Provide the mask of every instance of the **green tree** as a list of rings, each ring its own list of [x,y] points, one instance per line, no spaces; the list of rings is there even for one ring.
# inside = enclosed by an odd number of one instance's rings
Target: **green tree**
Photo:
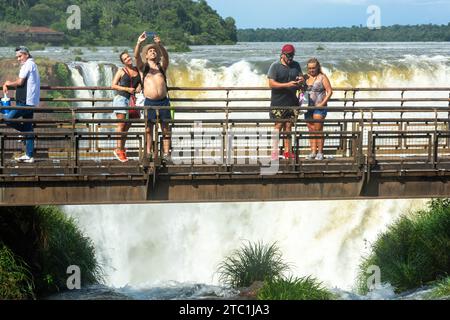
[[[37,4],[28,10],[28,13],[31,20],[33,26],[47,26],[54,21],[55,16],[53,15],[54,9],[51,8],[45,4]]]

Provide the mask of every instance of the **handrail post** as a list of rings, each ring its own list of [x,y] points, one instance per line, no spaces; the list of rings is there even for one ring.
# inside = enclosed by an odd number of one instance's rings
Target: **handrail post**
[[[361,118],[359,124],[360,133],[361,139],[361,152],[363,156],[364,140],[365,133],[364,130],[365,129],[364,122],[364,113],[362,109],[361,110]],[[356,122],[355,125],[356,127]]]
[[[80,172],[79,167],[79,137],[74,134],[74,146],[75,156],[74,161],[75,161],[73,173],[75,174]]]
[[[356,94],[355,90],[352,90],[352,99],[353,99],[351,107],[352,107],[353,110],[355,106],[355,98]],[[344,107],[346,107],[348,106],[347,101],[347,90],[346,92],[344,100],[345,99]],[[351,131],[355,131],[356,129],[356,124],[352,123],[351,124]],[[355,114],[354,110],[353,112],[352,110],[352,120],[354,120]],[[346,127],[346,130],[348,130],[348,124]]]
[[[435,141],[436,134],[432,134],[428,133],[429,134],[426,134],[428,142],[427,153],[428,158],[427,161],[428,163],[432,163],[433,167],[435,167],[434,160]]]
[[[439,139],[439,133],[435,133],[433,141],[433,154],[432,161],[434,170],[435,169],[437,168],[438,158]]]
[[[1,169],[1,173],[3,173],[3,171],[5,163],[4,159],[5,155],[5,141],[3,133],[0,134],[1,143],[0,141],[1,147],[0,163]]]
[[[448,116],[447,126],[446,130],[449,131],[450,131],[450,92],[449,90],[448,97],[448,114],[447,118]],[[450,148],[450,137],[447,137],[447,148]]]
[[[372,166],[375,162],[375,134],[374,136],[372,129],[368,134],[368,147],[367,166],[367,176],[370,177],[371,168]]]
[[[227,151],[226,154],[226,165],[231,165],[232,154],[232,150],[231,149],[233,144],[233,140],[231,138],[230,140],[229,116],[229,99],[230,89],[226,89],[226,96],[225,117],[224,127],[225,137],[225,147]]]
[[[450,92],[449,90],[449,94],[448,99],[449,97],[448,106],[448,120],[446,126],[447,124],[447,126],[446,130],[449,131],[450,129]],[[450,148],[450,137],[447,137],[447,147]]]
[[[433,159],[433,167],[436,168],[437,162],[437,158],[439,145],[438,140],[438,113],[436,108],[435,111],[435,117],[434,136],[434,141],[433,148],[434,146]]]
[[[402,121],[404,112],[401,111],[400,114],[400,121],[398,125],[399,132],[400,131],[406,131],[407,128],[403,128],[403,123]],[[400,105],[401,109],[402,109],[404,105],[404,100],[403,102],[405,90],[402,90],[401,93],[401,100]],[[398,145],[400,149],[403,147],[403,139],[399,135]]]
[[[147,150],[147,145],[148,141],[147,132],[149,127],[148,124],[149,120],[148,119],[148,107],[145,107],[144,110],[144,132],[144,151],[143,153],[144,157],[143,162],[145,165],[148,158],[149,160],[149,156]]]
[[[75,175],[78,171],[78,160],[79,144],[78,139],[76,135],[76,113],[75,108],[71,107],[71,114],[72,118],[71,120],[72,128],[71,136],[72,142],[73,152],[75,152],[74,159],[74,167],[72,171]],[[69,150],[70,154],[72,153],[72,150]]]
[[[357,164],[359,169],[361,170],[364,158],[363,149],[363,132],[357,132],[357,149],[358,147],[357,155],[358,159]]]
[[[156,112],[156,117],[152,135],[153,135],[154,151],[154,160],[155,164],[157,159],[158,161],[160,157],[159,156],[160,151],[158,147],[159,137],[159,127],[158,127],[160,124],[160,111],[159,107],[155,107],[157,108],[155,112]],[[161,124],[161,131],[163,131],[162,122]],[[160,143],[164,143],[162,139]],[[161,136],[162,138],[163,136],[163,132]]]

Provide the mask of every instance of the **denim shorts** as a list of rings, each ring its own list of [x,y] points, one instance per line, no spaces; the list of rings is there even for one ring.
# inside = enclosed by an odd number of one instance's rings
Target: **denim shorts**
[[[126,114],[128,113],[129,103],[129,99],[126,98],[120,95],[116,95],[114,98],[113,103],[113,107],[124,107],[127,109],[121,110],[114,110],[114,113],[117,114]]]
[[[166,98],[159,100],[154,100],[146,98],[145,101],[144,106],[170,106],[170,102],[168,98]],[[169,109],[160,110],[162,109],[159,110],[159,119],[162,120],[171,120],[171,113]],[[156,120],[156,110],[152,109],[148,109],[148,119],[151,120]]]
[[[321,115],[323,119],[326,118],[327,114],[327,110],[325,109],[316,109],[312,110],[309,110],[309,111],[305,113],[305,119],[313,119],[313,116],[316,115]]]

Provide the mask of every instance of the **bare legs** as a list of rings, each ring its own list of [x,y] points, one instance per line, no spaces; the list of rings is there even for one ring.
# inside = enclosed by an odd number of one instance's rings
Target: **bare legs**
[[[163,154],[169,154],[170,150],[170,128],[168,123],[163,123],[161,125],[163,136]],[[152,154],[153,148],[153,141],[155,124],[153,123],[149,123],[149,125],[146,131],[147,144],[146,146],[147,150],[147,154]]]
[[[288,135],[292,130],[292,122],[277,122],[275,125],[275,131],[276,129],[279,133],[283,131]],[[291,138],[287,136],[284,140],[284,152],[291,152]],[[272,147],[272,151],[278,151],[278,144],[275,144],[275,141]]]
[[[116,132],[120,133],[127,132],[132,124],[128,123],[122,122],[124,123],[118,123],[117,126]],[[117,142],[117,149],[123,151],[125,151],[126,136],[125,135],[118,139]],[[124,120],[126,119],[126,115],[124,114],[119,113],[116,115],[118,120]]]
[[[313,134],[315,138],[311,138],[310,141],[311,152],[312,154],[316,154],[318,153],[323,154],[324,140],[323,136],[319,133],[315,134]],[[323,122],[308,122],[307,125],[309,132],[323,132]],[[324,118],[319,114],[314,114],[313,117],[314,120],[323,120]]]

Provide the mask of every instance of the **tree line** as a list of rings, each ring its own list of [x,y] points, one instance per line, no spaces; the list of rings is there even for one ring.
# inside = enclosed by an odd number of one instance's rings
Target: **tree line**
[[[238,29],[238,41],[243,42],[407,42],[450,41],[450,22],[446,25],[435,25],[431,24],[423,25],[406,25],[408,26],[394,25],[372,30],[362,26],[326,28],[289,28],[269,29],[265,28],[251,29]]]
[[[234,19],[230,17],[224,19],[203,0],[196,1],[190,0],[137,0],[133,1],[111,0],[0,0],[0,21],[9,24],[33,26],[44,26],[66,33],[66,44],[82,46],[96,45],[101,46],[107,46],[132,45],[143,31],[152,31],[158,33],[166,44],[183,46],[194,45],[235,44],[237,40],[237,32]],[[67,30],[67,20],[70,16],[66,9],[72,5],[78,5],[80,9],[80,16],[81,28],[77,30]]]

